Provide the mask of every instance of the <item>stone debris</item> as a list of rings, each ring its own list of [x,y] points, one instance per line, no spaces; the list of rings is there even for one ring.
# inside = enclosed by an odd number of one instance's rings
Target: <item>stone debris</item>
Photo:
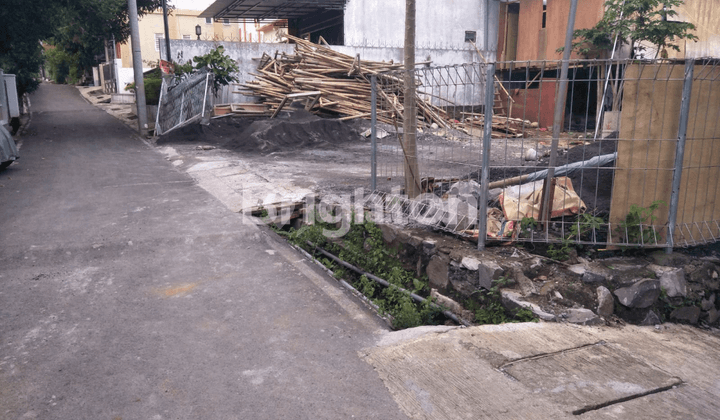
[[[701,302],[701,309],[706,312],[712,310],[710,309],[715,307],[716,294],[715,296],[714,292],[708,299],[702,299]]]
[[[660,295],[661,290],[659,281],[654,279],[642,279],[631,286],[618,289],[614,292],[621,304],[629,308],[646,308],[651,306],[656,302]]]
[[[565,319],[568,323],[583,325],[603,325],[606,323],[592,311],[588,309],[580,308],[582,309],[569,309],[567,312],[567,316]]]
[[[587,284],[603,283],[607,280],[605,276],[593,272],[587,271],[585,271],[582,276],[582,281]]]
[[[675,297],[679,296],[683,297],[687,296],[687,283],[685,279],[685,272],[683,268],[676,268],[653,265],[649,265],[648,269],[656,273],[660,281],[661,288],[664,289],[668,297]]]
[[[650,310],[645,317],[639,324],[639,325],[644,326],[652,326],[662,324],[662,322],[659,317],[654,311]]]
[[[688,306],[675,309],[670,315],[670,319],[677,322],[693,324],[697,324],[699,320],[701,312],[701,308],[694,306]]]
[[[569,266],[557,264],[531,254],[520,248],[490,247],[484,251],[477,251],[473,244],[459,241],[439,233],[432,233],[421,229],[407,230],[381,225],[383,236],[391,246],[402,249],[403,259],[413,260],[419,275],[427,274],[432,288],[458,302],[466,302],[483,289],[500,288],[503,305],[509,309],[528,308],[543,321],[568,322],[589,325],[627,323],[652,326],[667,322],[681,322],[691,324],[716,325],[720,320],[718,290],[714,289],[713,274],[717,269],[714,264],[686,257],[660,258],[654,256],[640,257],[619,257],[589,260],[577,256],[577,264]],[[683,283],[687,284],[687,296],[683,296]],[[658,262],[681,265],[659,265]],[[703,283],[686,281],[693,278]]]
[[[597,314],[605,318],[609,318],[614,312],[614,300],[612,294],[608,288],[604,286],[599,286],[597,289],[597,295],[598,303],[597,310]]]
[[[515,292],[503,290],[502,293],[502,302],[505,307],[510,310],[529,309],[542,320],[547,321],[556,321],[556,315],[544,311],[539,305],[522,300],[522,296]]]

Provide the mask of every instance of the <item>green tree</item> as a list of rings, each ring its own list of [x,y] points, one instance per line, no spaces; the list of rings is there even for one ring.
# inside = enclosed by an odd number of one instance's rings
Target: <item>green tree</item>
[[[130,36],[127,0],[4,0],[0,11],[0,67],[4,72],[17,74],[18,93],[32,92],[37,87],[39,70],[44,60],[41,41],[51,44],[75,57],[82,71],[96,64],[95,57],[104,53],[104,39],[110,39],[114,34],[116,41],[124,41]],[[137,0],[140,17],[162,6],[162,0]]]
[[[213,94],[217,94],[221,87],[227,85],[232,82],[237,82],[238,78],[232,74],[239,72],[237,64],[229,55],[225,54],[223,45],[219,45],[207,54],[202,56],[195,56],[192,60],[195,64],[195,69],[200,69],[206,67],[214,74],[213,85]]]
[[[633,47],[633,59],[643,48],[638,43],[647,42],[657,46],[657,55],[669,48],[676,51],[680,51],[677,41],[699,39],[691,32],[696,29],[692,23],[672,21],[678,15],[674,8],[683,4],[684,0],[609,0],[605,2],[606,10],[602,18],[593,28],[575,30],[573,48],[579,53],[585,55],[593,51],[607,51],[612,50],[616,35],[620,42]]]
[[[37,88],[38,83],[37,79],[40,68],[44,60],[42,47],[40,41],[49,38],[53,32],[59,7],[58,2],[47,0],[41,0],[29,2],[24,0],[3,0],[3,4],[0,8],[0,67],[6,73],[15,74],[17,78],[18,92],[21,96],[24,92],[30,92]]]
[[[122,42],[128,39],[130,35],[129,20],[129,13],[127,0],[70,0],[59,11],[59,21],[53,33],[50,43],[72,55],[76,55],[81,69],[86,70],[98,64],[95,56],[104,55],[104,42],[114,35],[116,42]],[[141,17],[161,7],[163,0],[137,0],[138,14]]]

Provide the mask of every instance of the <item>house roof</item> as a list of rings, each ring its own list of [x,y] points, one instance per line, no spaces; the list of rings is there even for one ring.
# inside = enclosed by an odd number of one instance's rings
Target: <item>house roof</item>
[[[346,0],[217,0],[212,4],[198,16],[202,18],[208,18],[237,20],[252,19],[285,19],[298,18],[313,13],[324,10],[342,10],[346,4]]]

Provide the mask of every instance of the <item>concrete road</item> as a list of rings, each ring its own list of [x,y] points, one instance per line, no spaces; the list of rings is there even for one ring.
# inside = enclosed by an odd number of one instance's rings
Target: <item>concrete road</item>
[[[298,254],[224,206],[108,114],[88,104],[73,87],[43,84],[33,98],[33,119],[22,141],[21,160],[0,174],[0,419],[275,419],[406,418],[371,365],[358,358],[358,350],[371,346],[385,330],[382,324]]]

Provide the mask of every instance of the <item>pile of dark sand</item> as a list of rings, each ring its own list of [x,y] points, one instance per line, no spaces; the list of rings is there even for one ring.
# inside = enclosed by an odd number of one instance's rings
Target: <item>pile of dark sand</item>
[[[157,144],[173,144],[190,142],[211,145],[240,153],[268,153],[306,148],[321,148],[352,141],[356,142],[361,140],[355,125],[334,119],[324,119],[303,110],[295,110],[273,119],[261,118],[230,117],[215,119],[207,126],[192,124],[173,131],[159,138]]]
[[[264,154],[274,152],[305,148],[326,147],[350,141],[356,141],[361,138],[351,125],[339,120],[322,118],[303,110],[297,110],[282,118],[257,120],[253,122],[242,132],[224,144],[223,147],[229,150],[248,153],[257,152]]]

